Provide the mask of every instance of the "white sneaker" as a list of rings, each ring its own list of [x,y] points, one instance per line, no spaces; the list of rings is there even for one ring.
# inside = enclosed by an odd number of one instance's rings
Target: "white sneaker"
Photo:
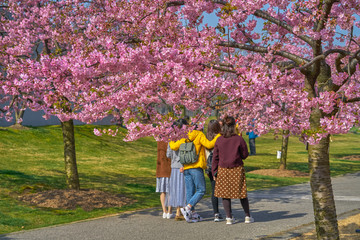
[[[223,220],[223,216],[222,218],[221,214],[217,213],[214,215],[214,222],[219,222]]]
[[[163,212],[163,216],[162,216],[165,220],[167,217],[167,213]]]
[[[167,213],[167,214],[166,218],[169,219],[174,218],[174,214],[170,213]]]
[[[187,222],[191,222],[192,214],[190,209],[186,206],[187,207],[181,208],[180,209],[182,214]]]
[[[231,225],[235,223],[235,218],[233,217],[231,218],[226,218],[226,224]]]
[[[192,212],[192,220],[190,221],[195,222],[199,222],[203,220],[203,219],[198,213],[194,212],[193,214]]]
[[[254,222],[254,218],[246,216],[245,219],[245,223],[253,223]]]

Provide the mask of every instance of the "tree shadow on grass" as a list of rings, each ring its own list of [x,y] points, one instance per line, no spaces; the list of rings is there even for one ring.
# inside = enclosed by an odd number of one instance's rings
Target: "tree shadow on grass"
[[[15,227],[13,226],[24,226],[29,224],[31,223],[25,220],[20,218],[16,218],[2,213],[0,211],[0,224],[2,225]]]
[[[45,176],[41,176],[33,174],[30,175],[23,172],[13,170],[3,169],[0,172],[0,187],[8,188],[12,191],[17,191],[22,190],[28,187],[28,188],[32,189],[35,184],[37,188],[47,188],[45,189],[52,188],[60,188],[65,186],[65,180],[61,177]]]

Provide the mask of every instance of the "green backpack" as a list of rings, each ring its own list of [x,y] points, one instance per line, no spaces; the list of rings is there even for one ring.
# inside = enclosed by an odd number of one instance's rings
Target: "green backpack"
[[[180,145],[179,151],[180,163],[183,164],[189,164],[197,162],[201,149],[200,147],[199,155],[198,153],[197,155],[195,146],[193,142],[185,142]]]

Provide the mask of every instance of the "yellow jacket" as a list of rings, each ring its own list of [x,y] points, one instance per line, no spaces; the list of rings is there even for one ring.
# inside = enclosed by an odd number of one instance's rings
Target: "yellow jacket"
[[[184,170],[189,169],[195,168],[199,168],[206,169],[207,165],[207,163],[205,155],[205,148],[210,149],[214,148],[215,143],[220,134],[219,134],[211,141],[209,141],[206,137],[203,132],[196,130],[194,130],[188,133],[188,139],[194,143],[196,150],[197,154],[199,154],[199,158],[197,162],[190,164],[184,164]],[[177,151],[182,143],[185,143],[186,139],[184,138],[177,141],[176,142],[172,141],[169,144],[171,149],[175,151]],[[201,147],[201,152],[200,150]]]

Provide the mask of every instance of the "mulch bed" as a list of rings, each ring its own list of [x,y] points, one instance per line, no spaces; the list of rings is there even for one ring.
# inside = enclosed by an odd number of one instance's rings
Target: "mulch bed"
[[[360,161],[360,155],[348,155],[350,156],[346,156],[340,159],[346,160],[355,161]]]
[[[48,208],[61,209],[76,209],[77,207],[81,207],[86,211],[90,211],[97,208],[121,207],[127,204],[133,203],[135,201],[125,197],[113,195],[109,193],[97,190],[60,190],[56,189],[35,193],[22,195],[18,197],[19,200],[35,206]]]

